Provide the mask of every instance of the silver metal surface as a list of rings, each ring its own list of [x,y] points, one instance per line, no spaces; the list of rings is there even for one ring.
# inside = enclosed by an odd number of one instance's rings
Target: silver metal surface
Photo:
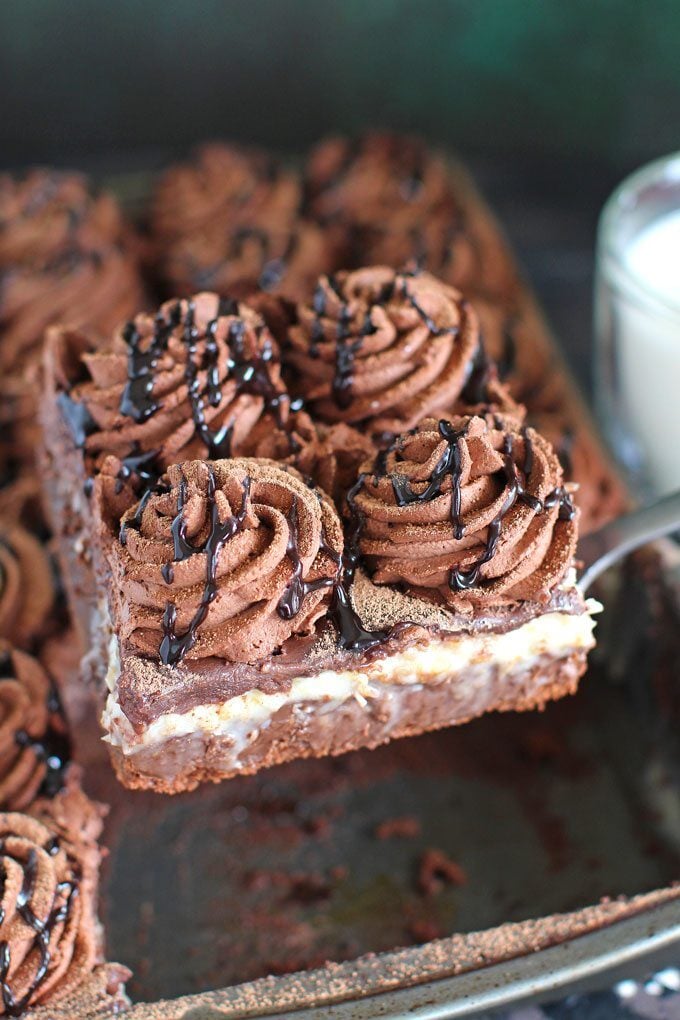
[[[578,549],[578,555],[583,564],[578,583],[584,594],[603,572],[633,551],[660,538],[680,531],[680,490],[667,496],[650,505],[618,518],[580,539]]]

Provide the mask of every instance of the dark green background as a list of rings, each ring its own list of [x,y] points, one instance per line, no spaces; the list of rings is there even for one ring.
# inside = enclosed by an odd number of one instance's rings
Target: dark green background
[[[674,0],[284,0],[3,0],[0,4],[1,161],[7,165],[32,160],[73,160],[87,154],[180,148],[206,135],[228,135],[294,149],[330,130],[355,130],[367,124],[384,124],[421,133],[466,153],[546,155],[550,157],[607,160],[625,169],[646,157],[680,147],[680,2]]]

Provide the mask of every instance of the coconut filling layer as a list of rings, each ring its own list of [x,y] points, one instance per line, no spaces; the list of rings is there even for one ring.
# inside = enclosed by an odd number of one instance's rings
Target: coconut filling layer
[[[493,680],[519,670],[531,670],[542,658],[559,659],[578,651],[586,651],[594,646],[592,614],[602,608],[593,600],[587,600],[587,612],[576,615],[554,612],[540,616],[509,632],[435,638],[426,646],[413,646],[393,655],[373,661],[356,670],[326,670],[314,675],[294,678],[286,691],[266,694],[255,688],[222,703],[197,706],[183,713],[168,713],[160,716],[141,732],[135,732],[119,705],[117,694],[120,660],[117,638],[112,636],[109,647],[109,665],[106,679],[109,693],[102,718],[107,740],[127,756],[174,738],[195,734],[232,739],[235,759],[284,706],[304,706],[304,710],[322,713],[331,712],[352,698],[367,709],[370,703],[402,688],[413,690],[446,681],[464,685],[471,698]]]

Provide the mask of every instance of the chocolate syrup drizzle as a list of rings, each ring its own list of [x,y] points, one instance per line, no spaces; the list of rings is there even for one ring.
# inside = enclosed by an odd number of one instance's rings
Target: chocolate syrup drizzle
[[[325,588],[332,587],[336,581],[336,577],[320,577],[311,581],[304,580],[302,574],[303,566],[299,551],[299,515],[297,498],[294,497],[290,510],[287,516],[288,526],[288,537],[286,553],[293,565],[293,574],[289,583],[277,606],[277,610],[280,617],[285,620],[292,620],[300,611],[305,597],[309,594]],[[325,537],[322,532],[320,548],[329,555],[337,565],[340,560],[336,552],[329,547]]]
[[[210,531],[204,543],[199,546],[190,545],[186,537],[186,527],[183,519],[186,491],[184,483],[180,485],[178,496],[177,511],[171,526],[174,547],[173,552],[174,559],[180,561],[198,553],[204,553],[206,557],[206,581],[199,606],[185,632],[179,636],[176,632],[176,606],[172,601],[167,601],[162,620],[163,637],[158,652],[163,665],[176,666],[196,643],[199,628],[206,618],[210,606],[218,592],[216,577],[219,554],[224,543],[233,537],[244,525],[247,514],[250,489],[250,478],[246,477],[243,482],[243,497],[240,511],[221,523],[215,497],[216,483],[213,467],[208,465],[207,501],[210,513]],[[169,581],[164,571],[164,580]]]
[[[202,394],[200,388],[199,366],[195,360],[198,341],[202,338],[195,324],[195,305],[193,300],[188,302],[183,324],[183,342],[186,349],[185,378],[195,432],[205,445],[209,459],[219,459],[230,456],[233,423],[222,425],[215,433],[209,428],[206,421]],[[207,342],[203,367],[207,369],[207,385],[206,389],[209,402],[213,407],[218,406],[221,400],[221,391],[217,363],[217,346],[215,338],[217,319],[213,319],[208,325],[206,332]]]
[[[130,530],[138,531],[141,525],[144,511],[148,502],[152,495],[167,493],[169,490],[168,486],[160,482],[148,487],[141,496],[134,513],[131,518],[126,518],[122,520],[119,532],[119,541],[125,547],[127,540],[127,532]]]
[[[56,399],[57,405],[68,428],[75,446],[79,449],[84,447],[87,437],[97,430],[97,425],[85,405],[73,400],[67,393],[61,392]]]
[[[139,450],[139,445],[135,444],[131,453],[120,458],[121,466],[116,477],[115,489],[116,493],[120,493],[125,483],[135,478],[149,486],[154,485],[158,480],[159,472],[156,460],[159,451],[155,450],[144,452]]]
[[[456,430],[448,421],[441,419],[438,424],[439,433],[446,442],[446,448],[431,473],[425,489],[420,493],[415,492],[405,476],[398,474],[391,475],[391,483],[397,506],[402,507],[418,502],[422,503],[429,502],[442,494],[442,486],[447,475],[451,481],[451,499],[450,516],[456,540],[462,540],[464,533],[464,526],[460,515],[461,509],[461,482],[462,462],[460,442],[467,434],[469,427],[469,422],[462,429]]]
[[[565,425],[558,442],[555,447],[555,451],[562,467],[566,478],[569,480],[573,478],[573,452],[575,444],[576,436],[574,429]]]
[[[358,614],[352,604],[350,593],[356,570],[361,557],[359,542],[365,519],[356,504],[356,497],[365,483],[366,475],[362,472],[345,497],[349,513],[349,520],[345,535],[344,551],[341,559],[336,555],[338,570],[332,594],[329,613],[338,633],[338,642],[342,649],[358,652],[363,652],[389,639],[395,628],[371,631],[365,628]]]
[[[490,405],[488,388],[494,371],[494,363],[487,353],[482,335],[480,335],[479,345],[473,359],[469,376],[461,392],[461,399],[463,403],[470,405]]]
[[[34,912],[31,904],[35,892],[38,867],[38,850],[34,847],[29,850],[26,862],[20,862],[23,868],[23,883],[16,900],[16,911],[27,926],[33,930],[34,936],[31,951],[39,953],[39,962],[34,976],[26,992],[20,999],[16,999],[8,980],[11,963],[11,950],[8,940],[0,941],[0,987],[5,1013],[13,1017],[21,1017],[45,978],[52,958],[49,945],[52,932],[68,920],[74,900],[78,894],[79,883],[77,878],[58,883],[56,890],[55,902],[46,919],[39,918]],[[43,849],[52,857],[60,848],[56,837],[49,840]],[[0,840],[0,862],[6,851],[6,838]],[[4,912],[0,918],[0,925],[5,921]]]
[[[401,295],[411,306],[417,313],[431,334],[436,337],[448,334],[454,337],[460,334],[460,326],[442,327],[438,327],[432,318],[427,313],[412,292],[408,289],[408,279],[418,274],[412,272],[403,276],[401,287]],[[461,298],[458,302],[459,311],[462,315],[467,307],[467,301]]]
[[[361,331],[355,338],[351,340],[351,309],[335,276],[331,274],[327,277],[328,285],[340,302],[340,308],[336,330],[335,367],[332,385],[332,395],[337,407],[345,410],[352,404],[352,389],[355,359],[361,349],[365,337],[374,334],[376,330],[371,318],[371,310],[367,312]],[[327,294],[324,286],[318,285],[314,293],[313,306],[316,316],[312,328],[310,351],[311,357],[318,357],[318,345],[325,337],[322,320],[327,310]]]
[[[30,747],[38,762],[44,762],[46,767],[46,773],[40,788],[40,795],[52,798],[64,787],[65,779],[65,772],[69,762],[71,752],[70,743],[66,735],[61,733],[50,727],[41,739],[32,738],[23,728],[15,733],[15,742],[20,747]]]
[[[173,306],[167,319],[160,313],[155,317],[154,330],[150,345],[142,350],[141,343],[143,336],[139,332],[134,321],[128,322],[123,329],[122,336],[129,348],[128,359],[128,379],[121,398],[119,408],[121,414],[131,418],[138,423],[143,423],[162,406],[153,399],[154,370],[162,354],[167,348],[168,342],[174,328],[178,325],[181,312],[179,302]]]

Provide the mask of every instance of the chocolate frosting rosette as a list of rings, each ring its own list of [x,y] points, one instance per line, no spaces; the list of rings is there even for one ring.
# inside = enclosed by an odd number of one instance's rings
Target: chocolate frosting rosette
[[[4,480],[0,482],[0,516],[8,522],[21,523],[33,532],[42,535],[46,535],[46,527],[39,474],[32,465],[25,465],[15,472],[10,469]]]
[[[64,765],[65,729],[51,683],[45,671],[38,661],[25,653],[0,643],[0,810],[23,810],[31,804],[41,788],[54,787],[53,792],[60,786]]]
[[[218,459],[229,456],[252,456],[273,459],[298,467],[302,473],[335,490],[339,476],[348,477],[370,450],[365,439],[349,427],[330,429],[317,426],[289,395],[282,378],[277,344],[259,315],[248,306],[205,292],[187,300],[166,302],[155,315],[141,314],[118,331],[108,345],[92,351],[86,337],[70,329],[54,330],[47,346],[57,380],[64,390],[59,400],[75,444],[84,447],[90,472],[103,474],[105,500],[122,513],[133,492],[152,482],[168,465],[194,458]]]
[[[99,862],[100,856],[96,841],[101,829],[101,810],[88,800],[74,781],[53,800],[38,800],[27,815],[16,812],[0,813],[0,866],[4,877],[0,902],[0,1015],[20,1016],[31,1006],[56,1001],[72,992],[90,975],[100,958],[100,935],[95,913]]]
[[[249,456],[272,460],[295,467],[305,479],[315,484],[334,499],[337,505],[342,505],[346,492],[354,482],[359,465],[375,451],[375,445],[371,438],[352,426],[342,423],[329,425],[315,421],[303,409],[292,413],[290,420],[291,430],[260,428],[253,432],[247,451]]]
[[[117,323],[143,304],[143,292],[131,235],[112,196],[106,194],[94,195],[83,176],[46,170],[32,170],[22,178],[0,175],[0,366],[2,406],[0,413],[0,429],[4,429],[6,438],[0,444],[4,458],[31,459],[39,435],[35,417],[36,368],[45,329],[51,324],[63,321],[107,335]]]
[[[125,458],[155,453],[159,467],[194,457],[215,457],[242,453],[259,421],[267,414],[266,430],[282,426],[290,405],[280,374],[277,345],[261,318],[247,306],[219,298],[215,293],[201,293],[188,300],[166,302],[155,315],[142,313],[120,328],[108,345],[90,352],[86,348],[78,354],[78,337],[56,335],[55,343],[67,349],[55,353],[67,365],[70,349],[78,360],[84,378],[69,388],[68,399],[82,408],[85,418],[82,441],[86,454],[94,458],[103,453]]]
[[[376,436],[409,430],[427,415],[450,411],[458,405],[477,404],[481,395],[491,404],[508,399],[498,387],[479,394],[475,376],[481,352],[478,321],[472,306],[456,291],[426,273],[405,274],[383,267],[372,267],[321,278],[311,304],[298,305],[297,322],[289,330],[285,360],[290,369],[290,385],[304,395],[311,412],[323,422],[359,423]]]
[[[53,578],[50,563],[44,550],[36,538],[19,525],[0,518],[0,639],[8,640],[20,647],[27,647],[42,634],[54,600]]]
[[[413,226],[434,209],[445,206],[453,209],[456,204],[446,163],[439,154],[430,152],[420,139],[383,132],[371,132],[357,139],[338,137],[326,139],[314,148],[308,157],[305,174],[309,208],[314,215],[324,221],[345,218],[358,226],[378,227],[394,215],[400,216],[403,225]]]
[[[191,462],[171,466],[159,486],[123,515],[119,541],[109,546],[118,604],[114,608],[122,644],[174,667],[184,659],[195,661],[217,657],[237,662],[254,662],[271,653],[293,634],[309,634],[316,620],[325,614],[339,567],[343,544],[341,523],[326,494],[308,485],[296,471],[262,459],[239,458],[210,462]]]
[[[440,153],[430,151],[421,139],[387,133],[369,133],[358,139],[334,138],[326,140],[313,150],[307,162],[306,175],[310,211],[322,221],[346,223],[354,236],[355,246],[363,264],[387,265],[399,269],[411,261],[464,292],[506,291],[509,285],[494,231],[481,237],[479,224],[472,231],[446,159]]]
[[[494,422],[479,417],[461,416],[448,419],[427,419],[412,433],[400,436],[386,453],[362,466],[363,483],[353,501],[362,523],[360,547],[377,583],[403,583],[414,589],[435,590],[447,605],[462,611],[520,601],[546,601],[552,589],[562,581],[573,562],[577,535],[577,514],[564,487],[561,466],[550,444],[533,429],[520,426],[514,419],[498,417]]]
[[[339,261],[343,232],[323,230],[318,224],[300,215],[304,193],[298,176],[261,152],[216,143],[200,147],[192,161],[170,168],[162,178],[154,198],[152,224],[157,243],[161,272],[174,292],[183,295],[208,288],[226,296],[244,297],[258,289],[284,294],[294,300],[302,300],[310,294],[319,271],[332,270]]]

